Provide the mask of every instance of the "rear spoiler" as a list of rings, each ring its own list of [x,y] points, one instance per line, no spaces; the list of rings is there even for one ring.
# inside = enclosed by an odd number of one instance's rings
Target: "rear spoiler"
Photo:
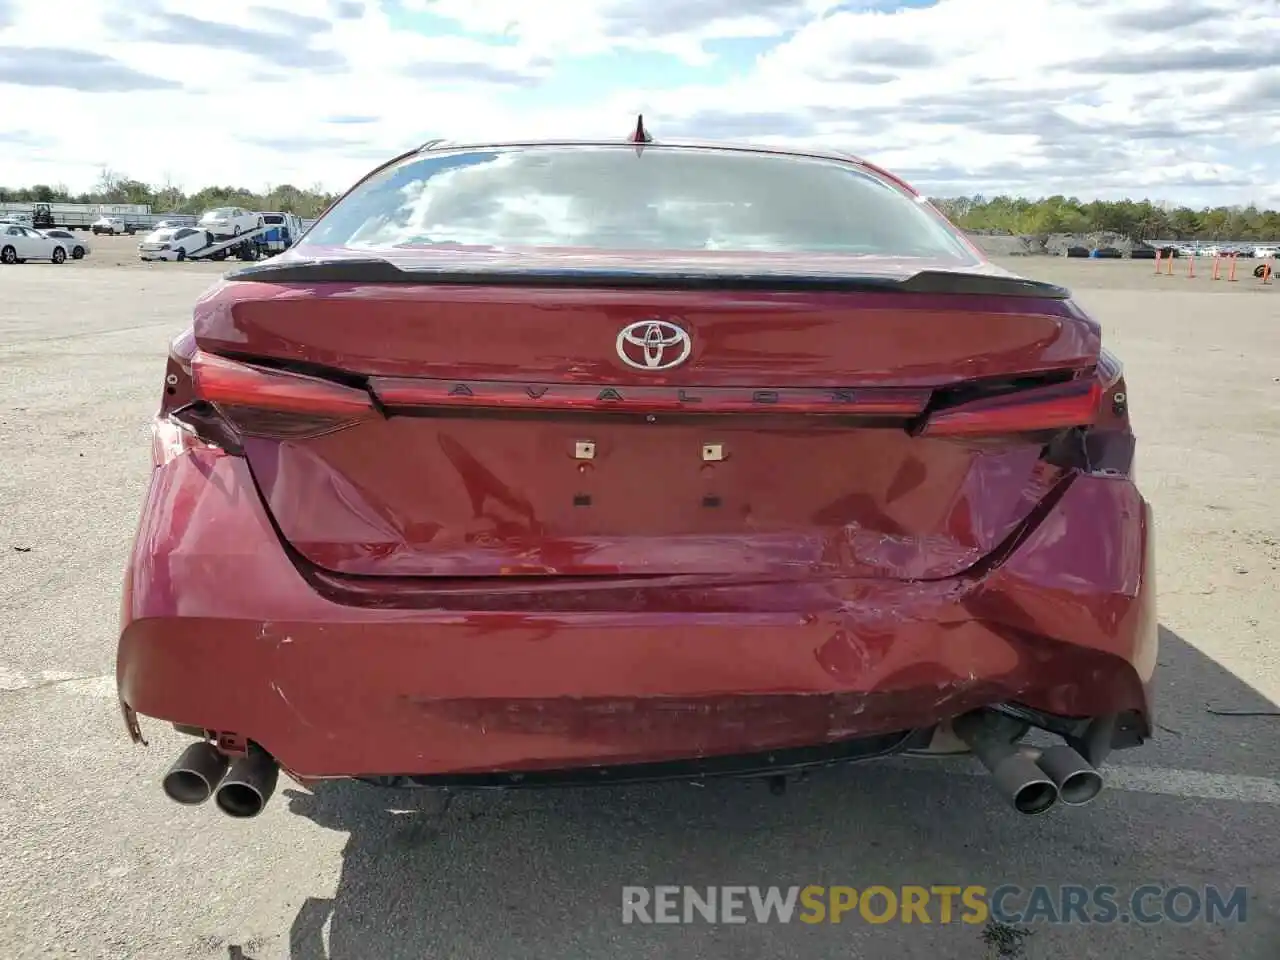
[[[1054,284],[1015,277],[934,270],[924,270],[905,278],[866,275],[700,272],[520,267],[487,269],[403,269],[388,259],[372,257],[264,262],[243,267],[224,275],[227,280],[275,283],[325,283],[661,289],[869,292],[1019,297],[1060,300],[1071,299],[1070,290]]]

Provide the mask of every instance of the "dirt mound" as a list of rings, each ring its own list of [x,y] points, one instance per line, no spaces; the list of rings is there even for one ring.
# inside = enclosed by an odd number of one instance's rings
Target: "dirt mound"
[[[1037,255],[1043,255],[1045,251],[1034,237],[1003,235],[982,235],[970,234],[969,236],[988,256],[999,257],[1007,257]]]
[[[1001,257],[1049,255],[1053,256],[1082,255],[1088,255],[1096,250],[1105,251],[1113,257],[1112,251],[1118,251],[1120,257],[1129,258],[1137,245],[1129,237],[1109,232],[1097,232],[1085,234],[1016,235],[967,234],[988,256]]]
[[[1104,249],[1108,248],[1118,250],[1122,256],[1129,257],[1134,245],[1132,240],[1120,234],[1108,232],[1100,232],[1088,234],[1053,234],[1045,239],[1045,251],[1051,255],[1064,256],[1070,247],[1081,247],[1091,250]]]

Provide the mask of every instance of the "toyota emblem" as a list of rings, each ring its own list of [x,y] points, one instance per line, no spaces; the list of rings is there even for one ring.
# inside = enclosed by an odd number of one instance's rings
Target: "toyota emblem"
[[[618,335],[616,343],[617,353],[624,363],[635,368],[645,370],[663,370],[675,367],[687,360],[692,350],[692,343],[689,334],[678,325],[664,320],[650,319],[635,322],[623,328]]]

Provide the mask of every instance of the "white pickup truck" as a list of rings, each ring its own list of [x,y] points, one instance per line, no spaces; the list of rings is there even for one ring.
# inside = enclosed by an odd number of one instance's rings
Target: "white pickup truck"
[[[115,216],[102,216],[93,222],[89,227],[94,235],[104,234],[115,235],[132,235],[136,232],[134,227],[127,224],[123,218]]]

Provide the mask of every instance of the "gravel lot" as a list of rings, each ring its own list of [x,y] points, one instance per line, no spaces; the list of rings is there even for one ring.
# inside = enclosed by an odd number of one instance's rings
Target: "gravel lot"
[[[1126,362],[1139,445],[1139,478],[1157,511],[1162,639],[1158,738],[1145,749],[1117,757],[1110,788],[1091,807],[1028,820],[1007,810],[971,761],[895,762],[822,773],[776,798],[761,786],[730,783],[451,798],[340,787],[311,794],[286,782],[260,820],[235,823],[209,807],[180,809],[162,797],[157,780],[184,740],[151,722],[151,749],[129,745],[114,700],[114,658],[121,575],[148,469],[148,421],[158,400],[164,349],[195,298],[227,265],[138,263],[132,238],[109,238],[83,263],[0,268],[0,610],[0,939],[5,957],[389,959],[403,957],[943,957],[967,960],[997,956],[978,926],[869,924],[639,927],[620,923],[623,884],[984,884],[1113,884],[1123,892],[1145,883],[1251,888],[1245,924],[1042,925],[1004,955],[1029,958],[1146,957],[1248,960],[1280,957],[1280,658],[1277,653],[1280,585],[1280,286],[1263,287],[1243,270],[1235,285],[1198,276],[1154,277],[1152,263],[1018,259],[1013,269],[1070,285],[1105,324],[1107,339]]]

